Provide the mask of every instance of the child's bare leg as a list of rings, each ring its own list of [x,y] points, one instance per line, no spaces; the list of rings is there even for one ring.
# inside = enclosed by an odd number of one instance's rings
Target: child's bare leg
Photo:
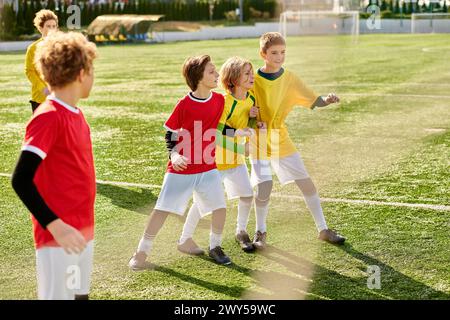
[[[163,225],[166,219],[169,214],[169,212],[154,209],[145,230],[143,235],[138,245],[137,250],[130,260],[128,265],[131,269],[135,271],[148,269],[150,267],[148,263],[146,263],[146,259],[150,252],[155,238],[157,234]]]
[[[209,256],[215,260],[218,264],[225,265],[231,264],[231,260],[223,251],[221,247],[222,241],[222,235],[225,223],[226,213],[226,208],[221,208],[223,209],[218,209],[213,211],[212,215],[211,224],[210,241],[210,245]]]
[[[240,197],[240,199],[238,205],[238,212],[236,230],[236,234],[238,234],[242,231],[243,231],[247,232],[247,228],[249,216],[253,199],[253,197]]]
[[[211,225],[210,240],[210,249],[213,249],[218,246],[221,246],[222,242],[222,235],[225,223],[226,217],[226,211],[225,207],[220,209],[214,210],[212,213]]]
[[[154,209],[148,223],[143,235],[139,243],[138,247],[137,252],[143,252],[148,256],[151,250],[153,243],[153,241],[166,220],[169,214],[169,212]]]

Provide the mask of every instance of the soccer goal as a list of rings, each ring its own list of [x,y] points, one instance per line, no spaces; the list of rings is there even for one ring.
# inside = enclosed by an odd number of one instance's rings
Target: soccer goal
[[[353,40],[356,41],[359,35],[359,11],[334,11],[286,11],[280,14],[280,33],[285,37],[291,35],[328,35],[347,34],[351,35]]]
[[[413,13],[411,16],[411,33],[450,33],[450,13]]]

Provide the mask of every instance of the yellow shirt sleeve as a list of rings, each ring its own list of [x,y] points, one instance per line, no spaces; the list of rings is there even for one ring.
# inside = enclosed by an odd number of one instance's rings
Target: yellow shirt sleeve
[[[294,89],[295,95],[294,93],[295,101],[296,105],[299,105],[308,108],[312,108],[314,103],[319,96],[311,89],[299,78],[297,76],[293,76],[294,78]]]

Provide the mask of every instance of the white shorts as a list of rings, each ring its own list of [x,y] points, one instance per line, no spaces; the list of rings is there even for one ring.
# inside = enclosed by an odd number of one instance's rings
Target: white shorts
[[[93,264],[93,254],[94,240],[88,242],[87,246],[82,253],[78,255],[74,254],[67,254],[62,247],[43,247],[36,250],[36,262],[37,280],[38,298],[41,300],[74,300],[75,295],[85,295],[89,294],[91,276]]]
[[[198,206],[200,213],[202,217],[217,209],[226,208],[226,203],[220,174],[217,168],[209,171],[196,174],[184,174],[166,173],[164,177],[163,185],[154,209],[174,213],[180,215],[184,215],[190,199],[193,195],[194,201]]]
[[[298,152],[286,157],[268,160],[263,160],[251,159],[251,178],[250,178],[252,186],[255,186],[263,182],[272,180],[272,168],[282,185],[294,182],[295,180],[308,179],[309,175],[305,167],[302,158]]]
[[[246,165],[242,164],[235,168],[224,170],[219,171],[222,177],[222,179],[227,196],[228,199],[233,199],[241,197],[253,197],[253,190]]]

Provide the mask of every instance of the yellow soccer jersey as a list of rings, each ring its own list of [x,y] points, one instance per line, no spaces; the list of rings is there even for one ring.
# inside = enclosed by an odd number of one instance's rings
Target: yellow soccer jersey
[[[34,61],[35,53],[38,43],[42,41],[42,38],[32,43],[27,49],[25,65],[25,72],[32,86],[32,95],[31,100],[40,103],[44,102],[46,99],[46,95],[42,92],[47,86],[44,80],[43,81],[35,66]]]
[[[286,118],[295,105],[311,108],[313,104],[319,96],[309,88],[295,75],[287,70],[281,69],[277,74],[268,74],[264,73],[259,70],[255,76],[254,92],[259,108],[259,119],[267,124],[267,136],[263,136],[260,130],[257,135],[259,143],[256,147],[256,155],[252,152],[251,157],[259,159],[263,159],[283,157],[289,156],[297,151],[289,136],[285,122]]]
[[[249,92],[246,99],[242,100],[239,100],[235,98],[230,94],[225,95],[225,102],[224,109],[217,129],[222,130],[225,125],[237,129],[242,129],[248,126],[250,108],[255,105],[255,99],[253,93]],[[245,159],[243,154],[240,154],[233,151],[233,147],[227,148],[222,148],[222,143],[227,143],[227,146],[239,145],[243,145],[246,141],[244,137],[238,137],[234,138],[222,136],[222,141],[217,141],[216,152],[216,163],[219,170],[226,170],[234,168],[242,164],[245,164]]]

